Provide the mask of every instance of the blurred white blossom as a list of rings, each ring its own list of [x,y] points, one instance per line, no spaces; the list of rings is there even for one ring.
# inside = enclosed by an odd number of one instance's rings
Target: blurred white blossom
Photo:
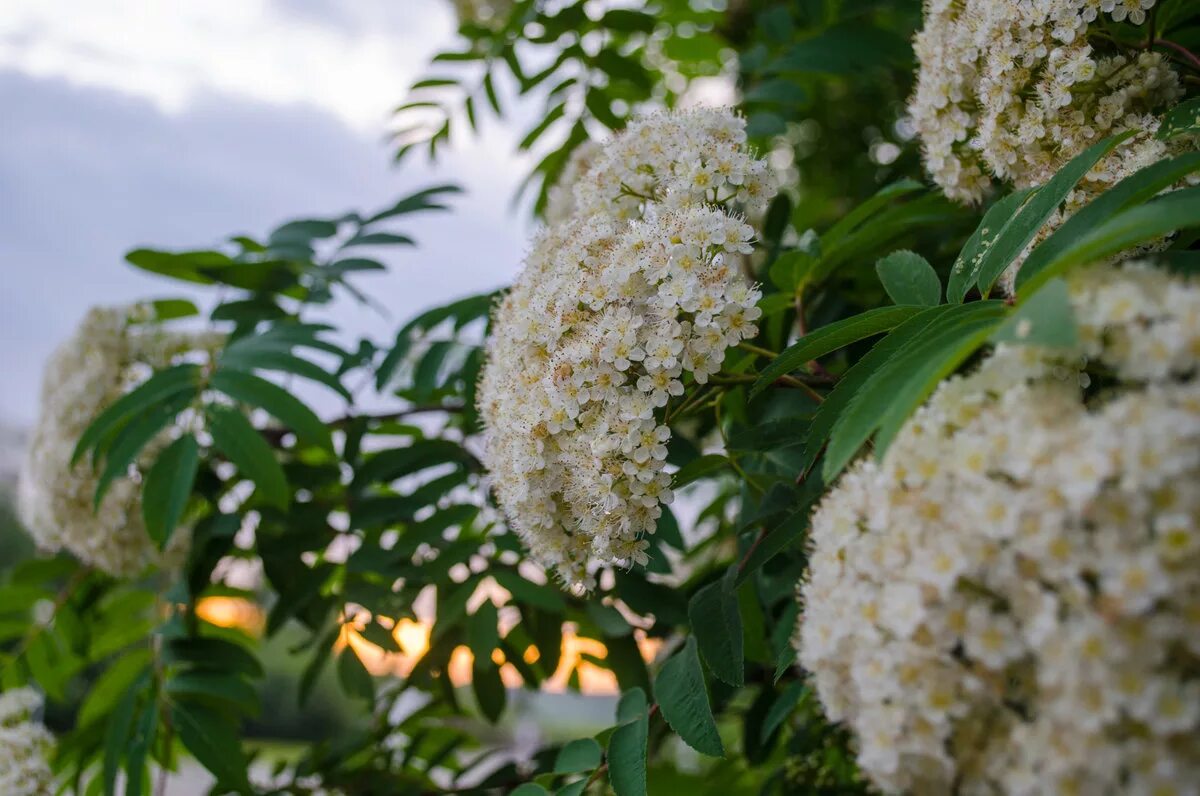
[[[92,503],[100,474],[86,455],[72,466],[72,452],[85,430],[111,404],[147,378],[155,368],[162,368],[193,351],[207,351],[219,344],[220,336],[167,331],[152,323],[136,323],[140,307],[90,309],[73,336],[56,350],[44,369],[40,415],[31,437],[21,474],[18,501],[22,521],[41,548],[53,551],[65,548],[82,561],[117,576],[135,575],[159,555],[146,531],[141,511],[140,482],[134,477],[115,478],[98,507]],[[162,449],[175,431],[169,428],[148,445],[143,457]],[[176,548],[186,543],[181,533],[172,538]]]
[[[910,420],[881,462],[867,455],[828,494],[812,519],[810,574],[800,589],[804,612],[797,638],[801,663],[811,674],[828,715],[855,731],[862,770],[887,793],[1193,793],[1200,778],[1200,550],[1200,401],[1200,285],[1137,262],[1089,269],[1072,277],[1070,291],[1082,338],[1079,351],[1001,345],[972,375],[950,378]]]
[[[53,736],[33,715],[42,708],[41,695],[29,688],[17,688],[0,694],[0,792],[8,796],[51,796],[55,791],[49,756],[54,744]]]

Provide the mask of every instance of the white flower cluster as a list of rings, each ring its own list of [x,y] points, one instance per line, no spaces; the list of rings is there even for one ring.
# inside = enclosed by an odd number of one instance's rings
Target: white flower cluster
[[[1200,488],[1200,286],[1136,262],[1121,268],[1098,266],[1076,277],[1070,292],[1083,339],[1080,352],[1002,345],[971,375],[949,379],[908,423],[880,464],[868,456],[851,468],[813,514],[810,571],[800,590],[804,611],[797,638],[801,663],[812,675],[829,718],[847,723],[857,737],[860,766],[876,785],[888,792],[1147,794],[1195,793],[1200,780]]]
[[[52,772],[48,760],[54,744],[53,735],[40,723],[32,718],[42,706],[41,696],[29,688],[18,688],[0,694],[0,792],[8,796],[51,796],[55,791]]]
[[[159,556],[146,532],[142,516],[139,483],[128,477],[116,479],[97,508],[93,502],[99,474],[87,457],[71,466],[73,449],[87,427],[112,403],[158,369],[195,350],[211,350],[221,339],[214,335],[168,332],[152,324],[130,324],[142,310],[137,308],[94,308],[88,312],[72,338],[60,346],[48,361],[43,378],[40,413],[22,469],[18,503],[22,521],[41,548],[53,551],[65,548],[82,561],[117,576],[135,575]],[[161,440],[148,446],[151,451],[161,448]],[[183,544],[182,534],[175,535],[176,544]]]
[[[575,186],[587,173],[596,159],[602,151],[601,145],[597,142],[589,140],[578,146],[573,150],[555,184],[548,189],[546,206],[543,215],[547,224],[551,226],[566,223],[575,212]]]
[[[755,229],[725,209],[766,167],[746,153],[744,122],[725,110],[704,110],[649,116],[609,141],[575,189],[576,207],[568,221],[541,231],[517,281],[498,310],[480,390],[480,408],[487,430],[484,460],[504,513],[535,555],[568,583],[590,586],[596,564],[646,562],[644,535],[654,531],[663,504],[672,500],[665,460],[670,431],[663,421],[663,407],[683,393],[687,376],[701,384],[720,369],[727,348],[755,335],[760,293],[740,276],[739,259],[751,253]],[[678,184],[679,170],[712,167],[710,189],[698,190]],[[749,203],[766,202],[770,188],[756,183]]]
[[[1163,54],[1146,51],[1133,56],[1098,54],[1088,42],[1088,28],[1105,13],[1113,20],[1142,24],[1153,0],[926,0],[924,29],[916,36],[914,48],[920,64],[916,90],[908,109],[923,144],[925,165],[934,180],[953,200],[980,201],[993,176],[1022,188],[1042,184],[1070,159],[1106,136],[1133,129],[1137,134],[1100,162],[1068,200],[1068,208],[1083,204],[1089,196],[1166,155],[1169,145],[1152,137],[1160,122],[1156,115],[1183,96],[1179,78]]]
[[[670,209],[700,205],[723,206],[735,202],[751,217],[763,211],[776,191],[767,161],[755,158],[746,146],[745,121],[725,109],[700,107],[685,111],[647,115],[631,122],[624,132],[605,144],[585,178],[575,184],[575,201],[578,215],[634,219],[640,217],[647,201]]]

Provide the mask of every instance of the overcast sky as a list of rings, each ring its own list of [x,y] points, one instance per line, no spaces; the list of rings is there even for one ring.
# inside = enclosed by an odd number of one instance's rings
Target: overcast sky
[[[180,293],[173,285],[123,265],[122,253],[141,244],[162,247],[211,246],[232,232],[258,233],[289,217],[374,208],[424,185],[454,180],[468,189],[452,214],[416,217],[405,228],[421,245],[392,257],[390,274],[358,280],[392,315],[387,319],[345,304],[340,319],[352,330],[384,339],[415,311],[437,301],[506,284],[515,275],[530,227],[526,214],[510,210],[510,198],[530,164],[513,156],[517,126],[488,123],[480,139],[460,141],[432,167],[420,157],[395,170],[383,137],[388,114],[434,51],[452,42],[454,23],[448,0],[59,0],[1,0],[0,5],[0,265],[0,360],[7,364],[0,388],[0,425],[26,425],[34,421],[42,362],[90,305]]]

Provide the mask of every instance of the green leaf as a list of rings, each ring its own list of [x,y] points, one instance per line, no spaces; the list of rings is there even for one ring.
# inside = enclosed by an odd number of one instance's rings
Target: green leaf
[[[511,593],[516,603],[528,603],[544,610],[557,614],[563,614],[566,609],[566,604],[559,590],[551,584],[537,584],[527,580],[514,570],[496,568],[489,572],[497,583]]]
[[[527,782],[520,785],[510,792],[509,796],[549,796],[549,792],[538,783]]]
[[[1182,229],[1200,226],[1200,186],[1170,192],[1142,205],[1125,209],[1092,228],[1088,232],[1064,247],[1038,272],[1036,278],[1030,278],[1022,287],[1022,293],[1027,295],[1048,280],[1061,275],[1073,267],[1099,261],[1143,243]]]
[[[1005,312],[1000,302],[988,301],[927,310],[938,314],[907,338],[897,351],[890,345],[887,350],[891,355],[884,364],[874,370],[838,418],[833,428],[824,467],[825,481],[831,483],[872,434],[883,425],[887,417],[895,418],[901,412],[905,418],[912,408],[911,401],[919,399],[932,374],[956,366],[968,353],[964,341],[971,342],[971,350],[979,342],[969,335],[980,331],[969,324],[980,321],[992,327]],[[919,383],[920,390],[911,386],[909,395],[900,396],[906,385]]]
[[[598,742],[591,738],[586,738],[571,741],[561,748],[556,758],[554,766],[554,773],[561,774],[593,770],[600,765],[602,757],[602,750]]]
[[[697,751],[710,756],[724,757],[724,750],[711,709],[698,653],[696,638],[689,637],[684,647],[664,663],[655,681],[654,687],[655,697],[664,718],[676,733],[690,746]]]
[[[196,669],[176,673],[167,680],[165,691],[168,696],[179,702],[195,702],[198,697],[201,701],[218,703],[218,707],[238,713],[256,714],[259,709],[258,695],[254,688],[240,677],[232,673],[209,669]]]
[[[476,659],[490,659],[500,640],[498,628],[498,612],[493,602],[489,599],[482,603],[469,620],[467,624],[468,645]]]
[[[688,614],[694,638],[709,668],[718,678],[732,686],[740,687],[744,682],[743,633],[735,586],[737,567],[731,567],[722,577],[699,590],[689,601]]]
[[[354,489],[360,490],[371,484],[385,484],[430,468],[449,463],[467,465],[471,463],[470,455],[457,442],[441,439],[415,440],[410,446],[381,451],[368,459],[356,470],[352,484]]]
[[[111,665],[93,682],[82,702],[76,720],[78,726],[82,727],[92,724],[105,716],[130,691],[134,684],[149,671],[150,653],[149,648],[135,648],[119,658]]]
[[[142,713],[135,727],[128,745],[126,769],[126,787],[125,796],[141,796],[146,780],[146,760],[150,747],[154,743],[159,718],[158,707],[154,700],[148,700],[142,709]]]
[[[768,272],[772,283],[781,291],[789,295],[788,301],[789,305],[795,300],[789,297],[806,283],[809,275],[816,266],[818,259],[811,253],[799,250],[783,252],[771,265]]]
[[[991,336],[990,341],[998,344],[1002,342],[1028,344],[1050,347],[1074,348],[1078,343],[1078,333],[1066,283],[1059,278],[1049,282],[1023,302]]]
[[[186,299],[174,298],[176,299],[161,299],[144,302],[139,306],[148,308],[151,312],[151,316],[148,320],[155,322],[160,322],[198,315],[199,310],[195,303]]]
[[[145,479],[142,500],[142,511],[147,533],[160,549],[164,548],[179,524],[191,494],[200,463],[199,446],[195,438],[189,433],[178,438],[160,453]]]
[[[351,400],[351,395],[336,377],[314,363],[288,352],[267,350],[258,350],[238,353],[227,352],[220,359],[221,368],[249,371],[261,370],[287,373],[314,381],[330,388],[347,400]]]
[[[902,355],[902,362],[892,376],[900,378],[896,381],[880,385],[880,389],[894,390],[890,404],[881,418],[875,440],[874,448],[877,459],[882,459],[895,436],[909,416],[934,390],[941,381],[952,373],[987,339],[1004,317],[1003,310],[993,307],[977,313],[975,317],[964,318],[913,346],[913,350]]]
[[[1010,194],[1000,199],[990,207],[956,259],[949,276],[946,291],[947,302],[962,303],[967,293],[978,277],[983,255],[994,242],[1005,225],[1034,189],[1023,189]]]
[[[352,646],[346,645],[339,654],[337,669],[338,679],[343,691],[349,696],[369,702],[373,702],[375,693],[374,680]]]
[[[507,695],[501,676],[499,666],[491,659],[490,655],[484,658],[475,657],[472,667],[472,688],[481,713],[488,721],[494,724],[503,713],[506,705]]]
[[[648,709],[645,693],[638,687],[623,693],[618,704],[617,713],[618,726],[609,738],[608,747],[608,775],[610,784],[616,796],[646,796],[647,786],[647,745],[649,724]]]
[[[987,295],[998,278],[1021,253],[1078,182],[1105,156],[1118,145],[1132,136],[1133,130],[1103,139],[1075,157],[1055,173],[1046,184],[1037,189],[1007,222],[979,259],[977,282],[981,294]]]
[[[452,184],[446,184],[431,187],[415,193],[398,201],[390,207],[369,217],[365,223],[370,224],[400,215],[423,211],[444,210],[448,207],[441,203],[443,196],[463,192],[459,186]]]
[[[253,374],[241,371],[218,368],[211,377],[210,386],[236,401],[263,409],[296,433],[298,437],[308,443],[324,449],[332,453],[334,449],[330,432],[321,419],[305,404],[281,387]]]
[[[403,651],[392,631],[384,627],[373,619],[365,624],[361,631],[361,636],[374,645],[388,652],[398,653]]]
[[[778,696],[769,709],[760,729],[760,739],[764,744],[774,732],[797,706],[808,690],[808,685],[800,680],[792,683]]]
[[[353,246],[374,245],[415,245],[415,241],[407,235],[385,232],[377,232],[373,233],[359,233],[346,242],[343,248],[349,248]]]
[[[164,402],[184,394],[194,397],[198,394],[202,379],[202,372],[199,365],[189,363],[172,366],[156,373],[145,382],[113,403],[93,421],[80,438],[72,454],[72,464],[123,423]]]
[[[813,415],[804,443],[805,447],[803,466],[805,470],[813,464],[841,415],[852,400],[878,369],[936,318],[949,308],[944,305],[933,308],[928,308],[898,326],[846,371]]]
[[[679,489],[701,478],[709,476],[724,469],[728,465],[729,461],[726,457],[719,454],[708,454],[694,459],[675,473],[672,479],[671,489]]]
[[[133,726],[134,713],[141,693],[148,679],[143,676],[127,687],[123,696],[109,719],[105,739],[102,769],[105,796],[116,796],[115,783]]]
[[[290,490],[284,472],[271,447],[243,415],[235,409],[211,404],[207,409],[208,427],[215,447],[227,456],[238,469],[240,475],[254,482],[264,502],[281,510],[286,510],[290,497]]]
[[[187,637],[169,640],[164,649],[164,658],[167,663],[177,664],[184,663],[200,668],[210,668],[255,678],[262,677],[264,673],[262,666],[253,653],[244,646],[228,639],[212,637]]]
[[[1124,179],[1094,199],[1067,219],[1052,235],[1036,247],[1022,264],[1016,278],[1016,286],[1022,294],[1027,294],[1055,275],[1051,274],[1041,275],[1044,268],[1071,245],[1120,211],[1149,200],[1161,191],[1179,182],[1190,174],[1200,171],[1200,152],[1191,152],[1169,159],[1155,162]]]
[[[892,253],[879,260],[876,265],[876,271],[887,293],[897,305],[936,306],[941,300],[941,284],[936,272],[926,259],[911,251],[901,250]]]
[[[923,310],[920,306],[893,306],[873,309],[845,319],[815,329],[785,350],[764,368],[750,389],[750,397],[756,395],[780,377],[803,367],[808,362],[852,343],[894,328]]]
[[[104,457],[105,466],[98,481],[94,496],[93,506],[98,508],[113,481],[128,476],[129,468],[149,443],[191,403],[193,396],[185,392],[177,395],[133,418],[113,437],[111,442],[105,446]]]
[[[1186,133],[1200,133],[1200,97],[1196,97],[1180,103],[1165,113],[1155,137],[1161,140],[1167,140]]]
[[[237,724],[218,711],[206,706],[194,703],[176,703],[171,707],[172,723],[183,744],[205,768],[217,778],[218,782],[242,792],[250,791],[245,758],[238,739],[240,735]]]

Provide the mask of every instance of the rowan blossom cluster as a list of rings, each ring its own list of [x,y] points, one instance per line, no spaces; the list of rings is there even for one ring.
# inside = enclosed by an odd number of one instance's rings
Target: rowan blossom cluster
[[[1078,350],[1001,345],[974,373],[948,379],[910,420],[880,463],[868,455],[850,469],[813,515],[809,574],[799,590],[805,612],[796,635],[802,665],[811,672],[827,715],[855,732],[861,768],[883,791],[925,793],[1186,793],[1200,781],[1200,495],[1194,487],[1200,471],[1200,280],[1185,281],[1141,261],[1121,267],[1097,266],[1073,277],[1069,292],[1082,337]]]
[[[43,377],[39,415],[22,468],[18,503],[22,521],[40,547],[53,552],[64,548],[84,562],[117,576],[135,575],[160,556],[143,525],[139,482],[133,474],[115,479],[97,507],[93,504],[100,473],[87,456],[72,465],[72,452],[83,433],[103,411],[153,372],[197,351],[210,352],[222,339],[212,334],[168,331],[152,323],[135,323],[144,312],[138,306],[90,309],[73,336],[60,346],[47,362]],[[146,447],[147,454],[159,450],[171,439],[171,428]]]
[[[523,270],[497,312],[480,389],[480,409],[487,428],[485,459],[501,508],[535,555],[569,584],[590,587],[596,565],[646,562],[647,539],[672,495],[665,462],[670,431],[664,420],[664,407],[683,394],[687,380],[702,384],[720,370],[727,348],[755,335],[760,293],[741,276],[740,258],[753,252],[754,228],[728,209],[738,193],[730,179],[745,184],[765,167],[746,152],[744,122],[727,111],[705,110],[651,116],[634,123],[604,146],[585,176],[575,183],[575,209],[567,221],[544,229],[535,240]],[[700,191],[677,183],[679,164],[712,164],[713,189]],[[719,160],[735,164],[728,177],[715,178]]]
[[[26,687],[0,693],[0,792],[10,796],[51,796],[55,791],[49,756],[54,744],[54,737],[34,716],[42,706],[40,694]]]
[[[746,145],[745,121],[726,109],[701,107],[685,111],[651,114],[632,121],[622,133],[606,143],[583,179],[575,184],[575,201],[578,213],[585,216],[605,215],[625,219],[639,218],[647,201],[672,209],[700,205],[725,206],[735,202],[749,216],[762,212],[776,191],[767,160],[756,159]]]
[[[1145,51],[1133,55],[1099,52],[1089,41],[1089,27],[1099,25],[1103,17],[1141,25],[1155,0],[960,0],[925,0],[924,27],[913,44],[920,65],[916,89],[908,110],[923,144],[926,169],[950,199],[979,202],[994,177],[1022,188],[1043,184],[1068,160],[1108,135],[1135,130],[1135,135],[1100,162],[1068,199],[1067,208],[1081,206],[1090,196],[1166,155],[1170,144],[1154,139],[1161,113],[1183,95],[1179,77],[1162,53]]]

